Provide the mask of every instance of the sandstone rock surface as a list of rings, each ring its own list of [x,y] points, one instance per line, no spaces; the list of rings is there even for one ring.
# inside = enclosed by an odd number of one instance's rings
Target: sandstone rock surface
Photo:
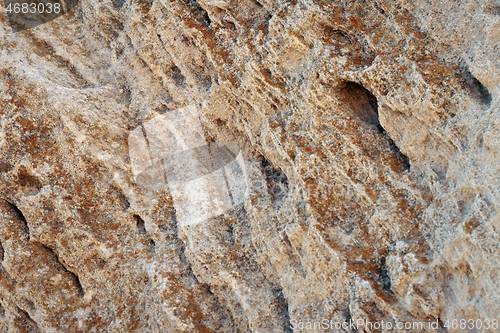
[[[445,327],[448,320],[500,321],[500,3],[496,0],[337,0],[240,0],[82,0],[72,11],[46,24],[13,34],[3,8],[0,20],[0,332],[337,332],[343,329],[307,328],[305,322],[384,321],[395,328],[372,331],[406,331],[395,327],[398,322],[437,322],[440,327],[405,330],[463,332],[463,327]],[[135,182],[128,143],[130,132],[147,122],[186,106],[196,106],[206,142],[231,142],[239,146],[246,167],[244,203],[194,226],[179,223],[170,189],[144,189]],[[474,331],[490,332],[484,325]],[[361,324],[357,332],[370,331]]]

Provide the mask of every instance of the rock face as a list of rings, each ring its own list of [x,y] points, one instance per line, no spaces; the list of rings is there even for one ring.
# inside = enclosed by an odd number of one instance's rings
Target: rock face
[[[306,0],[302,1],[234,0],[82,0],[72,11],[46,24],[13,34],[3,9],[0,18],[0,332],[324,332],[405,331],[402,324],[423,323],[406,331],[467,331],[459,320],[467,320],[467,328],[490,332],[500,317],[500,3],[496,0],[433,1],[429,0]],[[189,105],[197,110],[206,143],[237,143],[246,168],[244,202],[197,224],[181,224],[170,188],[148,189],[138,185],[132,169],[129,134],[147,122]],[[358,327],[337,325],[355,321]],[[386,324],[368,328],[368,322]]]

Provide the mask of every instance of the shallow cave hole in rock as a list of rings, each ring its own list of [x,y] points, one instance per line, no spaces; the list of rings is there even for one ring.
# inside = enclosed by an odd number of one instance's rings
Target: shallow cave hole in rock
[[[212,23],[208,14],[206,10],[204,10],[202,6],[195,0],[190,0],[186,2],[191,6],[191,14],[195,17],[197,21],[207,27],[209,27]]]
[[[147,241],[147,247],[152,251],[150,252],[156,253],[156,248],[155,250],[156,245],[153,239],[152,239],[148,236],[144,221],[140,216],[135,214],[136,215],[133,215],[134,220],[135,220],[139,235],[142,235],[146,237]]]
[[[125,195],[122,190],[114,186],[111,186],[111,195],[116,195],[117,198],[122,207],[125,211],[129,209],[130,207],[130,203]]]
[[[41,182],[33,175],[29,172],[25,166],[21,166],[18,171],[17,178],[18,184],[22,192],[27,195],[35,195],[39,193],[42,187]]]
[[[492,96],[488,89],[476,78],[471,73],[468,68],[464,67],[463,70],[463,74],[467,87],[472,98],[479,102],[487,107],[491,107]]]
[[[170,69],[170,71],[169,71],[172,78],[175,82],[176,86],[183,88],[187,87],[186,86],[186,79],[184,75],[183,75],[181,71],[177,66],[173,65]]]
[[[28,312],[18,307],[16,307],[17,316],[15,317],[14,321],[16,325],[17,326],[21,329],[20,331],[22,332],[37,333],[41,332],[37,324],[31,317]]]
[[[26,233],[26,235],[30,236],[30,230],[26,219],[24,215],[20,209],[14,204],[8,201],[6,201],[7,206],[8,206],[13,214],[22,224]]]
[[[133,215],[134,220],[135,220],[139,235],[146,235],[147,233],[146,231],[145,224],[144,220],[138,215]]]
[[[338,91],[340,99],[346,106],[346,110],[351,117],[357,118],[362,128],[360,129],[368,131],[375,129],[380,135],[382,140],[386,141],[390,150],[394,155],[399,165],[399,169],[403,171],[411,169],[408,157],[403,154],[380,123],[378,109],[378,100],[372,93],[360,84],[353,82],[344,82],[338,86]],[[383,146],[376,142],[374,142],[375,148],[379,150],[383,149]]]

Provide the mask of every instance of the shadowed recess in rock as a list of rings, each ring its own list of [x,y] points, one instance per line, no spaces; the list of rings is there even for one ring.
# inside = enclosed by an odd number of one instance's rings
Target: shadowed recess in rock
[[[111,186],[111,188],[116,194],[119,201],[122,205],[122,206],[125,211],[129,209],[130,207],[130,203],[127,198],[126,196],[121,189],[119,189],[113,186]]]
[[[12,212],[18,220],[22,222],[24,228],[27,235],[29,236],[30,234],[30,232],[27,221],[22,212],[16,205],[8,201],[5,201]]]
[[[39,193],[42,185],[38,178],[33,175],[28,171],[26,167],[22,166],[18,170],[17,178],[21,191],[27,195],[35,195]]]
[[[209,27],[211,23],[211,22],[210,18],[208,14],[199,4],[196,0],[189,0],[186,2],[190,5],[192,13],[195,17],[198,22],[200,22],[207,27]]]
[[[59,271],[69,276],[77,290],[77,292],[80,297],[84,297],[84,290],[82,286],[79,278],[76,274],[69,270],[63,262],[59,258],[59,257],[53,249],[44,245],[44,244],[37,242],[33,243],[50,258],[56,265]]]
[[[339,96],[342,102],[346,104],[348,114],[360,121],[361,131],[374,130],[378,131],[380,138],[387,143],[389,149],[398,162],[400,169],[404,171],[409,171],[410,167],[409,158],[403,154],[380,123],[379,119],[377,98],[368,90],[358,83],[352,82],[343,82],[338,87]],[[378,151],[385,148],[373,141],[370,145],[374,145]]]
[[[144,236],[145,236],[146,240],[146,246],[154,253],[156,252],[156,248],[155,250],[156,245],[154,241],[148,236],[144,220],[138,215],[133,215],[134,220],[135,220],[139,235]]]
[[[287,333],[291,333],[293,332],[290,321],[289,310],[289,305],[287,301],[284,296],[282,289],[280,287],[276,287],[272,289],[272,291],[279,304],[278,309],[282,310],[279,314],[279,316],[283,318],[284,327],[283,328],[283,332]]]
[[[134,215],[134,218],[136,222],[137,227],[139,234],[144,235],[146,234],[145,223],[141,217],[137,215]]]
[[[27,311],[23,310],[18,307],[16,307],[17,312],[15,317],[14,324],[16,327],[20,332],[33,333],[41,333],[41,331],[38,326],[37,324],[31,317]]]
[[[463,70],[463,75],[465,79],[466,84],[470,94],[475,100],[484,105],[490,107],[492,101],[492,97],[488,89],[476,78],[470,72],[468,68],[464,67]]]

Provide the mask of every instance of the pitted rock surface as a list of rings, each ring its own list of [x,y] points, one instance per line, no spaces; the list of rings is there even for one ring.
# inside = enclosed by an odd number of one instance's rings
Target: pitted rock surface
[[[448,319],[500,320],[500,16],[500,4],[495,0],[436,1],[214,0],[82,0],[70,13],[35,28],[13,33],[3,6],[0,16],[0,332],[319,332],[336,330],[299,328],[297,323],[309,321],[439,322],[439,331],[459,332],[463,330],[443,327]],[[154,118],[193,104],[197,107],[206,142],[237,143],[245,162],[247,186],[243,205],[196,225],[180,225],[170,189],[148,190],[136,185],[131,166],[128,138],[131,131]]]

